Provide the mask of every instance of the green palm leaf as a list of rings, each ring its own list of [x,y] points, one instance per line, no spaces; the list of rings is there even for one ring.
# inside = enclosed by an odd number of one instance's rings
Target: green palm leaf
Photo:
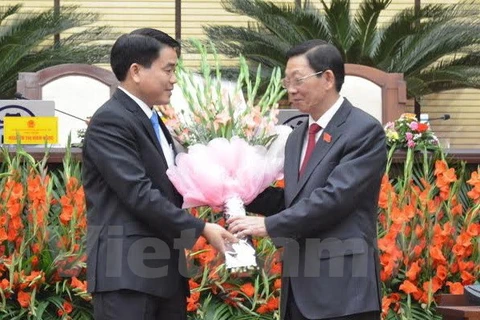
[[[55,13],[53,8],[43,12],[35,12],[21,11],[22,5],[0,7],[0,99],[8,98],[13,96],[19,72],[31,72],[61,63],[95,63],[107,61],[109,50],[108,39],[113,39],[114,35],[110,33],[107,27],[94,27],[88,26],[98,20],[98,14],[83,12],[78,12],[78,7],[72,6],[62,7],[59,14]],[[64,38],[57,44],[53,43],[53,35],[69,32],[73,28],[82,28],[81,32],[74,33]]]
[[[210,34],[210,39],[216,43],[215,47],[220,52],[232,57],[238,57],[242,51],[246,53],[246,59],[262,64],[271,68],[278,66],[284,66],[286,62],[285,54],[290,47],[288,43],[279,42],[277,38],[268,34],[262,34],[261,32],[247,28],[239,28],[229,27],[227,28],[215,26],[206,28]],[[215,39],[225,39],[221,42]]]
[[[243,55],[251,62],[264,64],[271,69],[274,65],[284,67],[286,62],[285,53],[292,46],[309,39],[323,39],[331,42],[339,49],[347,62],[367,65],[389,72],[403,73],[407,83],[408,94],[412,97],[416,97],[445,90],[461,88],[478,88],[478,73],[474,70],[480,70],[480,63],[478,59],[480,38],[480,7],[473,1],[465,1],[452,5],[425,5],[417,11],[412,7],[403,10],[387,23],[380,25],[378,20],[381,12],[387,8],[392,0],[364,0],[354,16],[350,10],[351,0],[332,0],[329,6],[324,0],[320,0],[321,9],[315,9],[309,0],[300,8],[287,5],[278,5],[272,2],[257,0],[223,0],[223,4],[227,11],[254,19],[246,28],[227,26],[210,26],[204,27],[207,34],[221,53],[233,56]]]
[[[352,25],[352,20],[350,16],[350,0],[340,0],[332,1],[330,7],[328,7],[324,0],[321,0],[325,13],[325,17],[331,37],[331,41],[340,51],[346,60],[347,61],[349,56],[348,52],[354,41],[354,29]]]
[[[441,58],[449,55],[467,47],[480,43],[480,37],[471,34],[471,32],[480,32],[480,23],[476,26],[470,26],[452,21],[451,23],[446,23],[436,22],[426,26],[422,33],[409,36],[404,40],[396,56],[392,57],[392,72],[403,72],[409,75],[419,74],[423,70],[430,67]],[[445,34],[452,34],[456,37],[446,37]],[[457,50],[452,51],[453,47]]]
[[[16,5],[4,7],[0,7],[0,24],[2,24],[5,19],[10,16],[14,14],[20,9],[22,5],[20,4],[16,4]],[[1,33],[1,29],[0,31]]]
[[[423,7],[417,12],[413,7],[405,9],[393,17],[392,21],[386,25],[380,27],[378,32],[380,40],[374,53],[373,54],[373,58],[375,65],[384,70],[392,70],[394,67],[392,58],[398,52],[400,47],[407,37],[415,34],[425,26],[425,19],[443,16],[446,10],[438,5],[428,5]]]
[[[480,68],[466,65],[457,65],[456,61],[453,65],[438,67],[428,70],[417,76],[410,76],[407,82],[407,85],[412,96],[417,96],[421,93],[425,94],[448,90],[464,88],[468,87],[473,88],[480,88]],[[412,80],[422,84],[417,86]]]
[[[354,38],[358,47],[358,51],[361,57],[371,57],[375,46],[375,42],[377,42],[377,29],[378,19],[381,13],[391,2],[391,0],[376,0],[378,1],[366,2],[361,3],[360,7],[355,18]],[[361,64],[371,65],[372,61],[366,61]],[[349,57],[352,61],[355,57]]]

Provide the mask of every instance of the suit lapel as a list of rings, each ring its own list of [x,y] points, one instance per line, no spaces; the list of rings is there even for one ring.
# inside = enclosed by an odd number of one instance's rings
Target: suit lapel
[[[159,124],[162,131],[167,141],[171,147],[175,158],[178,153],[178,151],[173,140],[173,138],[170,133],[170,132],[163,121],[161,116],[160,115],[160,114],[155,111],[154,112],[158,114],[159,120]]]
[[[288,142],[289,144],[286,149],[287,151],[285,157],[284,172],[286,184],[285,185],[285,190],[286,200],[288,203],[289,196],[295,192],[298,178],[298,173],[300,165],[300,161],[301,153],[308,125],[308,120],[303,123],[294,131],[291,134]]]
[[[167,140],[168,143],[173,146],[173,140],[170,133],[168,129],[164,123],[159,114],[159,121],[160,127],[164,135]],[[158,114],[155,110],[154,113]]]
[[[291,201],[286,205],[289,206],[298,195],[316,168],[322,161],[332,147],[339,139],[345,130],[342,126],[351,110],[351,104],[345,99],[342,105],[323,131],[316,144],[313,152],[308,163],[304,173],[298,180],[298,182],[295,187],[292,194]],[[296,169],[298,175],[299,162],[298,161]],[[301,149],[297,152],[300,156]],[[288,180],[292,182],[296,180]],[[304,131],[303,138],[305,135]],[[307,122],[306,126],[308,126]]]
[[[153,126],[150,120],[143,111],[138,104],[129,97],[121,90],[117,89],[113,96],[118,99],[128,110],[132,112],[136,119],[141,122],[148,135],[150,139],[154,144],[162,159],[166,168],[168,167],[165,157],[159,142],[157,136],[154,131]]]

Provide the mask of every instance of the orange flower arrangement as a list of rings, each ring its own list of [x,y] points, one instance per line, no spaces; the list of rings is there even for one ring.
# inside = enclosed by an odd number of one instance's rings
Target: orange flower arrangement
[[[262,268],[239,277],[232,277],[230,273],[226,271],[223,261],[213,247],[206,242],[205,238],[200,237],[192,249],[187,251],[187,261],[191,278],[190,282],[191,296],[187,300],[187,310],[191,318],[214,319],[213,314],[219,310],[224,310],[217,317],[229,315],[226,319],[233,319],[237,316],[242,317],[249,315],[254,319],[272,319],[278,316],[278,305],[280,284],[281,264],[279,260],[280,251],[277,251],[269,239],[254,239],[254,243],[257,248],[258,256]],[[221,212],[214,213],[210,208],[203,207],[192,209],[192,214],[204,219],[224,225],[225,223]]]
[[[65,158],[63,171],[55,173],[47,171],[44,162],[36,162],[20,148],[12,158],[5,150],[2,156],[3,167],[0,176],[0,288],[0,319],[65,319],[78,318],[85,319],[92,318],[91,308],[88,302],[91,298],[86,292],[84,243],[86,234],[85,200],[80,180],[80,172],[78,164],[72,166],[68,152]]]
[[[446,162],[442,153],[438,155],[425,153],[418,163],[414,163],[414,149],[408,149],[405,164],[396,167],[392,162],[393,151],[389,153],[389,160],[379,196],[378,233],[383,290],[382,311],[384,319],[416,319],[423,316],[427,319],[435,319],[435,296],[440,293],[462,294],[465,285],[474,283],[480,277],[480,216],[480,169],[468,173],[464,164],[453,166]],[[28,154],[20,151],[12,158],[4,151],[0,185],[0,319],[24,318],[39,319],[93,319],[90,295],[86,292],[85,269],[85,247],[86,227],[85,204],[79,166],[72,164],[67,153],[61,172],[47,171],[42,162],[35,163]],[[189,319],[277,319],[281,282],[281,250],[276,250],[269,239],[253,239],[258,254],[260,269],[243,277],[231,277],[214,248],[200,237],[194,247],[187,252],[191,293],[187,301]],[[193,215],[224,225],[222,214],[207,208],[191,209]],[[276,185],[283,188],[283,181],[278,181]]]
[[[412,319],[415,308],[433,317],[435,304],[435,295],[441,293],[463,294],[463,286],[474,283],[480,276],[480,268],[478,262],[480,258],[479,246],[480,222],[479,217],[480,203],[478,169],[472,173],[469,180],[464,164],[457,168],[449,167],[442,153],[437,157],[424,153],[423,164],[413,165],[413,151],[408,151],[403,174],[391,179],[388,168],[383,178],[379,200],[380,213],[379,218],[379,243],[381,270],[381,278],[384,290],[382,305],[383,317],[389,319],[397,319],[401,315],[407,319]]]

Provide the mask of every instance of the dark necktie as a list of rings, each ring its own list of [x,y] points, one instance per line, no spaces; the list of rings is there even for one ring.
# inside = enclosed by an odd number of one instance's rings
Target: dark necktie
[[[315,137],[318,132],[322,129],[317,123],[314,123],[310,125],[308,132],[308,141],[304,159],[303,160],[300,171],[299,172],[299,176],[300,178],[303,174],[313,151],[315,147],[316,141]]]

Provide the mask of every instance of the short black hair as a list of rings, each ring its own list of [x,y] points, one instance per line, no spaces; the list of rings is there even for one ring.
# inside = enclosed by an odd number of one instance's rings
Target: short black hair
[[[179,55],[180,48],[180,44],[174,39],[162,31],[150,28],[143,28],[135,30],[129,34],[125,34],[119,37],[112,47],[110,58],[110,62],[112,70],[119,81],[124,81],[130,67],[133,63],[137,63],[147,68],[157,59],[161,50],[166,47],[174,48]]]
[[[179,42],[178,41],[174,39],[166,33],[157,29],[151,28],[141,28],[133,31],[129,34],[137,34],[151,37],[155,39],[163,44],[168,46],[174,48],[177,52],[178,57],[180,57],[181,46]]]
[[[304,42],[290,49],[286,55],[288,60],[289,58],[301,55],[305,55],[312,69],[313,69],[317,72],[328,70],[332,71],[335,77],[336,89],[339,93],[344,82],[345,74],[345,68],[343,59],[341,54],[337,48],[331,44],[321,39],[313,39]]]

